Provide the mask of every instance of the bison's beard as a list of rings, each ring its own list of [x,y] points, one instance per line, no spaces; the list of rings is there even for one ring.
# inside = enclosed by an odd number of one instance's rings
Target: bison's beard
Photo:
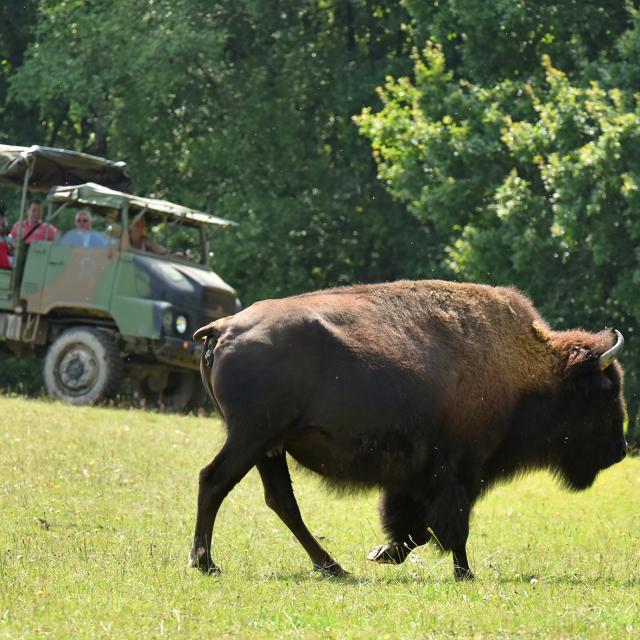
[[[581,491],[590,488],[593,484],[599,472],[597,472],[587,475],[568,475],[564,471],[560,473],[560,477],[565,488],[571,491]]]
[[[587,489],[592,486],[600,470],[601,469],[584,463],[586,462],[577,455],[570,458],[568,457],[562,460],[556,471],[556,475],[567,489],[573,491],[581,491]]]
[[[599,472],[608,468],[621,461],[626,456],[627,446],[623,436],[616,440],[607,440],[592,442],[590,447],[583,446],[579,443],[574,443],[572,447],[567,447],[561,456],[556,467],[556,472],[562,482],[569,490],[580,491],[589,488],[594,482]]]

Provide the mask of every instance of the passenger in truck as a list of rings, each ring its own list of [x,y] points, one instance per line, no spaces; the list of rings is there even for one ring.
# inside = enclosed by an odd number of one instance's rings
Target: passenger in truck
[[[30,201],[26,220],[16,222],[11,231],[11,236],[15,242],[20,232],[23,242],[29,244],[34,241],[40,241],[47,240],[51,241],[55,240],[57,232],[56,227],[43,221],[43,207],[40,199],[34,199]]]
[[[155,241],[146,234],[146,225],[143,217],[139,215],[130,226],[129,235],[130,246],[135,249],[142,251],[154,253],[160,255],[164,255],[168,254],[168,250],[164,247]]]
[[[0,269],[11,269],[12,267],[13,241],[10,235],[10,229],[4,211],[0,210]]]
[[[75,216],[75,229],[67,232],[63,237],[60,245],[90,248],[107,248],[109,245],[109,240],[106,234],[100,232],[92,231],[92,220],[91,213],[85,209],[80,209]]]

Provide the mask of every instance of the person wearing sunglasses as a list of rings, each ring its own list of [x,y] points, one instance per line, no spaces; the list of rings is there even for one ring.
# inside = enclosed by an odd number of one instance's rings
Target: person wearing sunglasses
[[[92,230],[92,214],[86,209],[81,209],[77,211],[74,220],[75,228],[65,233],[60,243],[60,245],[96,249],[103,249],[109,247],[109,240],[105,233]]]
[[[76,230],[81,231],[91,231],[92,227],[92,219],[91,215],[89,211],[85,209],[80,209],[77,213],[75,217],[75,226]]]

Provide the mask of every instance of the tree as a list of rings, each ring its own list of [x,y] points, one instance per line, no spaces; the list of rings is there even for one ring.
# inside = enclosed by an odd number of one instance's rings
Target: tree
[[[33,129],[37,124],[37,114],[33,109],[17,108],[17,104],[11,104],[8,100],[8,91],[10,79],[23,62],[25,50],[32,41],[36,22],[36,0],[8,0],[0,5],[0,140],[9,140],[13,136],[20,136]]]
[[[38,110],[10,101],[8,96],[10,80],[23,62],[25,50],[34,37],[36,18],[36,0],[8,0],[0,5],[0,143],[5,143],[22,138],[28,138],[30,134],[38,125]],[[8,212],[16,209],[19,196],[12,192],[0,192],[0,211]],[[34,139],[31,143],[42,142],[42,139]]]

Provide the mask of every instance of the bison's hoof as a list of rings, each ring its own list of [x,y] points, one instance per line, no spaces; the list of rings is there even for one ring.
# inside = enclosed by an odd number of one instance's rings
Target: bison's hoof
[[[369,560],[383,564],[401,564],[406,557],[406,552],[399,543],[389,543],[388,544],[380,545],[370,551],[367,557]]]
[[[206,575],[217,575],[221,573],[220,568],[215,564],[210,556],[203,547],[196,548],[198,549],[192,548],[190,552],[189,565],[192,568],[196,568]]]
[[[455,581],[470,581],[475,579],[473,572],[469,569],[465,569],[457,566],[454,570]]]
[[[351,574],[343,569],[339,564],[332,560],[321,564],[315,564],[314,562],[313,568],[324,575],[329,577],[340,578],[349,577]]]

